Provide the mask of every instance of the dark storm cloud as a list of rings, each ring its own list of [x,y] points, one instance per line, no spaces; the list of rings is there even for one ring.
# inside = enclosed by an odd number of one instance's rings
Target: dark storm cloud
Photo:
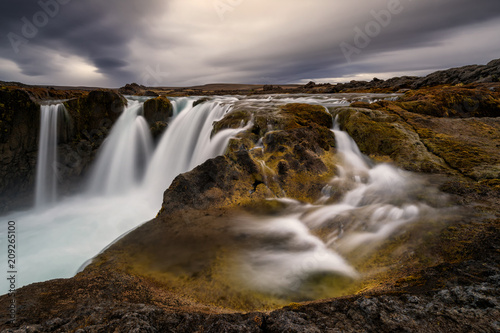
[[[261,82],[286,83],[309,79],[351,77],[361,74],[377,73],[416,72],[489,61],[500,54],[500,41],[495,32],[500,30],[500,1],[496,0],[337,0],[250,0],[235,2],[224,0],[107,0],[3,0],[0,4],[0,80],[16,80],[32,83],[105,85],[116,87],[132,81],[150,85],[183,85],[216,82]],[[373,13],[383,13],[396,4],[398,10],[368,38],[370,43],[360,44],[358,33],[378,22]],[[228,5],[221,11],[212,5],[223,2]],[[351,53],[340,45],[349,45]]]
[[[122,60],[111,58],[96,58],[95,60],[94,58],[94,62],[99,68],[112,69],[118,69],[127,66],[128,64],[127,62]]]
[[[125,80],[134,75],[131,71],[127,74],[124,68],[129,63],[125,60],[130,55],[129,42],[143,23],[143,18],[154,14],[156,8],[161,7],[161,1],[121,1],[117,0],[105,1],[90,0],[78,1],[43,0],[39,1],[18,0],[14,1],[3,1],[0,5],[1,20],[0,27],[3,35],[0,44],[1,56],[17,64],[22,74],[29,76],[51,75],[57,68],[56,60],[48,50],[61,55],[72,55],[80,58],[88,64],[96,67],[96,72],[106,73],[112,83],[115,75]]]

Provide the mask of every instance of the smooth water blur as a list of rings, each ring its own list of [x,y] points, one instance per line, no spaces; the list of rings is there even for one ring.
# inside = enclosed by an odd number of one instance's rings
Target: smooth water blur
[[[58,118],[65,113],[65,109],[62,103],[47,105],[41,105],[40,116],[40,124],[39,147],[37,161],[37,166],[35,190],[35,206],[39,208],[46,207],[56,202],[57,196],[57,144],[58,122]]]
[[[141,165],[148,165],[150,159],[153,151],[153,141],[149,127],[143,116],[143,105],[144,101],[132,100],[128,100],[128,105],[116,123],[100,149],[95,166],[94,165],[90,180],[89,193],[95,195],[111,196],[117,194],[123,193],[138,185],[143,176],[144,170],[141,170]]]
[[[99,152],[88,181],[89,186],[82,194],[60,199],[55,205],[28,211],[11,213],[3,217],[4,221],[16,220],[18,259],[18,287],[34,282],[73,276],[81,265],[123,234],[154,217],[160,208],[164,192],[176,176],[193,168],[208,159],[223,153],[230,139],[252,125],[251,121],[238,129],[225,129],[211,137],[213,122],[219,120],[227,113],[238,108],[263,109],[292,102],[319,104],[327,106],[343,106],[355,100],[374,100],[382,96],[354,95],[331,95],[214,96],[193,108],[193,103],[198,97],[171,98],[175,115],[154,150],[148,127],[142,115],[143,98],[128,98],[128,106],[114,126]],[[393,188],[398,184],[406,184],[405,175],[386,166],[370,168],[350,141],[350,147],[342,151],[346,158],[344,165],[345,172],[339,181],[347,181],[355,166],[361,172],[354,172],[357,186],[337,205],[304,205],[291,200],[290,209],[296,215],[249,223],[246,232],[260,235],[265,239],[278,234],[284,241],[276,246],[267,241],[266,246],[249,253],[243,269],[249,277],[258,275],[264,279],[252,279],[252,287],[263,289],[276,288],[290,289],[298,285],[303,278],[312,272],[329,272],[354,277],[357,273],[332,245],[337,236],[332,234],[330,242],[313,235],[314,228],[323,225],[326,221],[349,211],[356,211],[368,205],[373,212],[370,220],[370,229],[361,229],[354,224],[350,233],[353,242],[381,239],[399,225],[412,220],[421,208],[412,204],[391,206],[377,199],[388,195],[386,186]],[[48,176],[41,180],[39,200],[53,199],[54,180]],[[44,158],[53,159],[43,147],[40,151],[41,164],[46,165]],[[43,121],[43,131],[53,133],[57,130],[49,126],[52,121]],[[7,291],[7,280],[0,282],[0,295]],[[6,230],[0,230],[0,239],[6,239]],[[8,262],[4,254],[2,262]]]
[[[240,258],[242,265],[242,277],[248,287],[265,292],[272,292],[284,294],[297,293],[308,278],[316,274],[327,274],[355,279],[359,275],[347,258],[354,250],[359,255],[372,252],[378,245],[396,232],[403,226],[435,213],[435,209],[418,200],[414,194],[426,187],[418,177],[387,164],[372,165],[371,161],[360,152],[356,144],[348,134],[335,127],[336,148],[341,161],[338,167],[338,175],[322,190],[323,196],[315,205],[305,204],[292,200],[277,199],[288,205],[289,215],[266,219],[255,218],[242,221],[236,229],[254,241],[257,245]],[[330,203],[332,195],[338,190],[344,190],[340,199]]]

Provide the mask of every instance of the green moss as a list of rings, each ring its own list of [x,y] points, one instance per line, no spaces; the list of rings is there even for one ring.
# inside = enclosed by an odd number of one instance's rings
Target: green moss
[[[287,124],[284,129],[287,130],[300,127],[309,126],[314,124],[325,127],[329,129],[333,126],[332,116],[327,112],[323,106],[317,105],[304,104],[296,103],[292,103],[281,107],[280,113],[287,116],[286,118]]]
[[[500,113],[500,93],[481,87],[477,87],[472,84],[467,86],[439,86],[409,91],[397,102],[402,108],[411,112],[439,117],[494,117]]]
[[[213,136],[223,129],[233,128],[233,129],[241,127],[241,125],[246,123],[251,120],[251,115],[249,112],[242,110],[234,111],[227,114],[222,120],[218,121],[213,124],[213,128],[211,136]]]
[[[496,162],[495,158],[481,147],[475,145],[469,142],[462,141],[453,136],[441,133],[437,133],[428,129],[418,129],[417,131],[430,151],[444,159],[450,166],[468,176],[476,179],[480,179],[484,177],[485,173],[476,173],[475,168],[482,165],[494,165]]]

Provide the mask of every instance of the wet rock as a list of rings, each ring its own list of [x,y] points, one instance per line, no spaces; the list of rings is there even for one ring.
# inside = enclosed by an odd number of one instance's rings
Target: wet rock
[[[362,152],[377,160],[385,160],[381,157],[386,156],[397,165],[407,170],[422,172],[444,172],[448,168],[443,160],[429,152],[427,148],[421,141],[419,136],[410,125],[406,124],[404,120],[398,116],[381,110],[376,110],[353,108],[339,108],[334,111],[338,118],[341,128],[349,133],[349,134],[356,142]]]
[[[14,194],[27,194],[33,191],[34,167],[36,163],[36,152],[38,144],[38,135],[40,124],[40,106],[32,101],[27,92],[21,89],[2,87],[0,90],[0,197],[6,196],[5,200],[0,200],[0,211],[10,205],[9,201],[13,199]]]
[[[22,89],[3,87],[0,90],[0,128],[0,157],[2,161],[0,169],[0,197],[6,198],[0,201],[0,211],[14,208],[18,205],[30,206],[34,189],[39,134],[40,128],[40,105],[34,102],[30,94]],[[65,193],[77,182],[88,167],[100,145],[125,106],[126,100],[120,95],[112,91],[100,90],[93,91],[78,98],[70,100],[64,103],[68,113],[59,117],[58,150],[59,159],[56,166],[59,171],[61,192]]]
[[[147,100],[144,104],[144,116],[150,125],[158,121],[163,122],[168,122],[169,118],[173,116],[173,107],[171,103],[168,98],[161,96],[163,97],[159,97]]]
[[[203,98],[199,99],[193,102],[193,107],[194,107],[205,102],[209,100],[209,98]]]

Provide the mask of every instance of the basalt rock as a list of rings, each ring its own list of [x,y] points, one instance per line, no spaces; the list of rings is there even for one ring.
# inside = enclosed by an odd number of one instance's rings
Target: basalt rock
[[[72,119],[74,128],[74,134],[80,138],[85,131],[89,132],[104,127],[109,128],[110,125],[116,121],[126,106],[126,101],[124,97],[114,91],[108,90],[97,90],[91,92],[86,96],[68,101],[64,103],[65,106]]]
[[[392,162],[407,170],[431,173],[459,174],[480,181],[492,183],[500,177],[500,159],[497,142],[500,137],[500,118],[499,95],[491,90],[482,88],[441,86],[408,92],[397,101],[382,101],[370,104],[356,103],[349,108],[338,108],[333,112],[339,116],[339,123],[356,141],[362,152],[380,161]],[[364,108],[352,108],[356,106]]]
[[[144,104],[144,116],[150,125],[158,121],[167,122],[173,114],[173,107],[170,101],[165,97],[157,97],[152,99],[147,100]]]
[[[356,141],[361,151],[375,160],[382,161],[392,161],[401,168],[412,171],[434,173],[444,172],[448,169],[444,161],[437,156],[433,155],[421,141],[419,135],[414,131],[413,127],[405,122],[402,118],[397,115],[379,110],[375,110],[355,108],[347,107],[349,108],[339,108],[334,111],[343,130],[347,131],[352,138]]]
[[[495,59],[484,65],[471,65],[439,71],[430,74],[423,78],[418,79],[413,85],[413,88],[419,88],[427,86],[433,86],[445,84],[463,84],[480,83],[499,82],[500,74],[500,59]]]
[[[21,89],[2,87],[0,91],[0,195],[1,198],[0,211],[9,207],[11,201],[15,195],[26,195],[33,191],[34,171],[36,163],[36,155],[40,123],[40,106],[33,102],[26,91]]]
[[[159,137],[166,129],[168,126],[168,121],[173,114],[173,107],[170,101],[165,97],[155,97],[157,98],[150,99],[145,102],[143,107],[144,109],[144,116],[150,125],[150,129],[152,134],[155,139]]]

